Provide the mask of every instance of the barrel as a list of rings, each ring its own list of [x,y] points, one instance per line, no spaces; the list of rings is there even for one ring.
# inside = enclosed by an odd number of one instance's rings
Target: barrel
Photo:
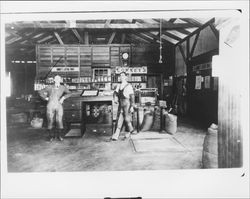
[[[206,135],[204,139],[202,157],[202,164],[203,168],[218,168],[218,131],[216,128],[213,128],[209,127]]]
[[[176,133],[177,129],[177,116],[169,113],[165,113],[164,115],[165,119],[165,131],[170,134],[172,134]]]

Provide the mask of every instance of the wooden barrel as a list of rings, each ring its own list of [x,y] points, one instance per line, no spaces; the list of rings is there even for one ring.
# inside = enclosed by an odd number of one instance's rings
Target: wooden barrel
[[[217,135],[218,137],[217,129],[214,129],[210,127],[208,130],[206,135],[204,139],[203,147],[202,160],[202,164],[203,168],[218,168],[218,140]]]
[[[165,120],[165,129],[167,133],[172,134],[176,133],[177,129],[177,116],[172,114],[166,113],[164,114]]]

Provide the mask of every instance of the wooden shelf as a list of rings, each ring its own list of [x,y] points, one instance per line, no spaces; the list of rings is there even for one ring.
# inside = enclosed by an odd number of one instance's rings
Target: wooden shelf
[[[110,82],[78,82],[80,83],[72,82],[63,82],[66,84],[85,84],[98,83],[112,83]]]
[[[145,81],[128,81],[128,83],[148,83]],[[111,82],[114,83],[122,83],[120,82]]]

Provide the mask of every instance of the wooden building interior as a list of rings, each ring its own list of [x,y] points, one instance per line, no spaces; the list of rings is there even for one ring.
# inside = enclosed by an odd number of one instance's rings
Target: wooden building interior
[[[238,51],[237,42],[239,27],[233,18],[210,18],[183,18],[113,19],[61,21],[18,21],[5,24],[6,74],[10,78],[11,86],[10,95],[7,99],[7,114],[8,166],[9,172],[56,171],[65,171],[163,169],[185,169],[204,168],[202,157],[204,150],[204,139],[211,124],[218,125],[218,132],[214,138],[211,156],[217,168],[228,168],[241,167],[243,163],[242,156],[242,134],[241,130],[239,97],[241,90],[231,89],[231,84],[222,74],[214,76],[215,66],[214,57],[226,56],[232,51],[224,51],[226,38],[228,44],[233,45],[233,52]],[[143,137],[168,139],[173,138],[184,145],[185,151],[163,152],[159,149],[155,154],[145,153],[134,153],[129,150],[131,141],[111,143],[105,141],[112,133],[110,129],[102,129],[86,132],[82,138],[67,138],[61,143],[49,143],[45,142],[46,134],[46,125],[39,129],[30,129],[30,111],[26,122],[15,122],[11,120],[11,114],[19,114],[25,109],[36,109],[36,102],[40,101],[37,92],[37,85],[41,85],[43,78],[52,75],[51,70],[55,64],[59,67],[79,68],[72,72],[62,74],[64,78],[71,78],[68,86],[75,92],[81,92],[85,89],[113,90],[116,82],[114,74],[118,67],[147,67],[147,74],[137,76],[130,80],[135,87],[144,88],[158,88],[157,100],[165,101],[168,107],[178,107],[173,114],[177,116],[177,132],[172,135],[159,133],[161,127],[156,125],[155,129],[136,135]],[[106,70],[111,79],[103,79],[99,81],[73,82],[73,78],[94,78],[93,73],[99,69]],[[178,104],[185,91],[186,104]],[[128,60],[121,59],[124,53],[128,54]],[[70,114],[76,110],[65,110],[65,115]],[[231,70],[225,63],[224,69]],[[45,102],[40,102],[43,106],[45,111]],[[61,166],[55,163],[60,160]],[[33,163],[35,157],[38,163]],[[184,84],[186,91],[182,90]],[[226,27],[231,27],[229,32]],[[119,154],[123,151],[123,157]]]

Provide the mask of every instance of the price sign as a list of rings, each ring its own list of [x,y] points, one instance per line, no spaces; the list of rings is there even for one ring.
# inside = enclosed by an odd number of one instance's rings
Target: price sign
[[[120,74],[121,72],[125,72],[131,74],[147,74],[147,66],[137,67],[118,67],[120,66],[116,67],[115,72],[116,74]]]

